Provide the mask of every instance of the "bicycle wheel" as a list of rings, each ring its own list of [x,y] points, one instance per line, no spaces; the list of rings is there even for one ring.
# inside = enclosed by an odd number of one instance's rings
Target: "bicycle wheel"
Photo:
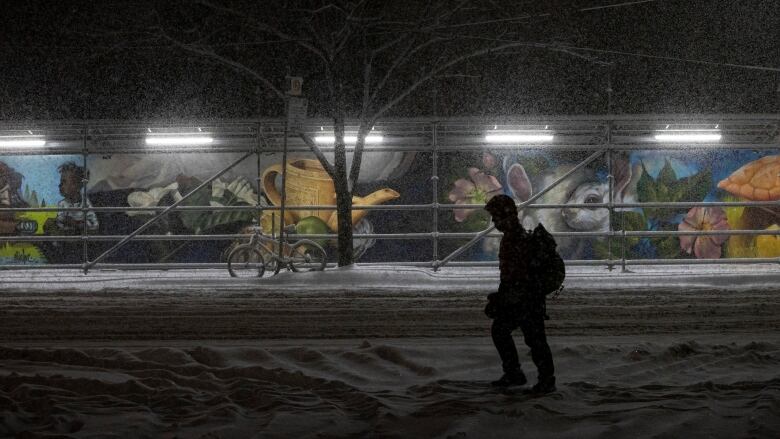
[[[268,241],[263,241],[258,247],[258,249],[261,253],[264,259],[265,263],[265,270],[273,275],[277,275],[281,268],[281,264],[278,263],[278,250],[279,246],[276,242]]]
[[[313,241],[307,240],[300,240],[291,247],[290,264],[292,270],[296,272],[305,271],[320,271],[324,270],[326,263],[326,254],[323,248],[318,244]]]
[[[265,262],[261,253],[253,246],[248,244],[238,246],[229,253],[228,258],[228,268],[229,272],[232,277],[262,277],[265,271]]]

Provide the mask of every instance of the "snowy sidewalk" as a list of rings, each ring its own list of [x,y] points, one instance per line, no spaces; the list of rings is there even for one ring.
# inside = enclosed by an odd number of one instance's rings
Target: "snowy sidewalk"
[[[392,266],[357,266],[327,269],[323,272],[296,273],[286,272],[261,278],[231,278],[225,269],[120,271],[116,270],[94,270],[85,275],[76,270],[9,270],[2,272],[1,291],[15,291],[68,290],[93,291],[107,289],[123,289],[144,290],[178,288],[192,290],[266,290],[311,289],[314,285],[317,290],[386,289],[439,291],[457,289],[473,289],[477,291],[487,291],[495,289],[498,282],[498,268],[444,267],[435,272],[427,268]],[[565,285],[569,290],[588,291],[674,289],[704,288],[718,290],[751,289],[780,289],[780,264],[722,266],[710,265],[651,266],[631,266],[629,272],[624,272],[618,267],[611,271],[604,267],[568,266]]]

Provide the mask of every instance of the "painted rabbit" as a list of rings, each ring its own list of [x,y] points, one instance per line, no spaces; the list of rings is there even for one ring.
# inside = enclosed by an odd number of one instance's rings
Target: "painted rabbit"
[[[566,207],[543,209],[526,208],[519,214],[524,227],[531,229],[541,222],[550,232],[596,232],[609,230],[609,213],[607,208]],[[577,171],[535,201],[534,204],[597,204],[609,202],[609,187],[607,182],[599,181],[593,169],[586,167]],[[564,164],[554,166],[535,176],[529,177],[524,167],[510,156],[503,161],[507,183],[513,197],[519,202],[527,201],[538,191],[549,186],[572,169],[574,165]],[[641,166],[631,167],[627,156],[621,155],[614,162],[613,173],[615,180],[613,201],[617,203],[626,202],[636,202],[636,185],[641,174]],[[572,259],[584,258],[589,238],[557,236],[556,239],[560,253],[566,258]]]

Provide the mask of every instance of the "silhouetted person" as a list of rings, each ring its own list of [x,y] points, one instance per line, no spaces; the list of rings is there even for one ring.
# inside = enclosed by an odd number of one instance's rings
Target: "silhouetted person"
[[[503,232],[499,253],[500,280],[499,291],[488,296],[489,302],[484,312],[493,320],[491,331],[493,341],[502,361],[504,374],[500,379],[490,384],[497,386],[524,385],[527,381],[520,365],[516,348],[511,333],[519,327],[523,332],[525,344],[531,349],[532,359],[538,370],[538,383],[531,388],[534,393],[548,393],[556,390],[552,355],[546,340],[544,320],[545,316],[545,296],[530,270],[530,263],[535,254],[531,239],[531,233],[525,230],[519,222],[517,209],[513,199],[505,195],[497,195],[488,201],[485,208],[490,214],[497,230]]]

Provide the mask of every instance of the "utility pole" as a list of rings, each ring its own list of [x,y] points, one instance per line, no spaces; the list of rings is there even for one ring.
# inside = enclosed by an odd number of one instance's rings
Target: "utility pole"
[[[287,117],[285,121],[283,144],[282,169],[282,175],[280,211],[279,258],[283,258],[283,245],[286,240],[285,231],[286,184],[287,164],[288,137],[290,130],[296,131],[300,130],[306,117],[308,100],[302,97],[302,90],[303,78],[295,76],[288,76],[289,84],[289,89],[285,100],[285,104]],[[282,264],[276,264],[276,274],[280,269]]]

